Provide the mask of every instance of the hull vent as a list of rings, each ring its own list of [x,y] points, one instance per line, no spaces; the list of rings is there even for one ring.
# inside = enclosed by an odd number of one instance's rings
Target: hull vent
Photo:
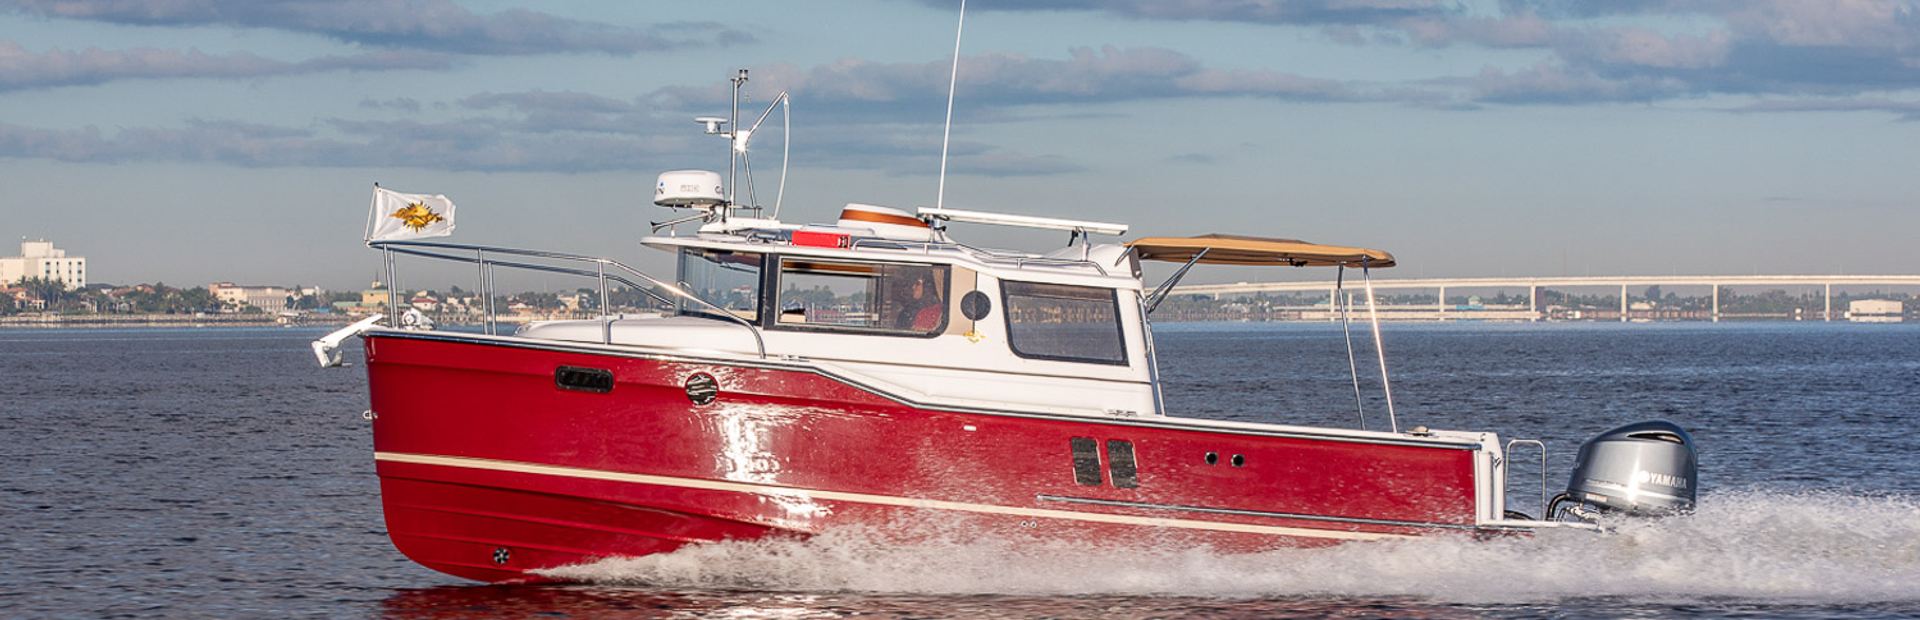
[[[555,384],[559,389],[594,393],[608,393],[614,388],[614,378],[609,370],[593,368],[562,366],[555,370]]]

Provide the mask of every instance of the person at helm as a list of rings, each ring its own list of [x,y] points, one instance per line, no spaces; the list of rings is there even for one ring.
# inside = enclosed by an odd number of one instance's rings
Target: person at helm
[[[901,292],[903,301],[899,305],[899,309],[893,319],[892,326],[897,329],[921,332],[927,332],[939,327],[944,313],[944,306],[939,294],[937,285],[930,269],[915,269],[907,276]]]

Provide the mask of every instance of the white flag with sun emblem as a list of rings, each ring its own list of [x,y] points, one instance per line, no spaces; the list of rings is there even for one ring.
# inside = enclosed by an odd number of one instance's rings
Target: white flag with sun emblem
[[[452,235],[455,225],[455,205],[444,195],[409,194],[391,191],[375,185],[366,237],[367,241],[393,241]]]

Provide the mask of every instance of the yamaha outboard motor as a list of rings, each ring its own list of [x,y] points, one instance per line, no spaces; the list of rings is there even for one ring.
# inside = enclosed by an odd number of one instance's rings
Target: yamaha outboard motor
[[[1571,502],[1570,510],[1575,516],[1590,517],[1585,508],[1638,516],[1647,516],[1689,511],[1695,504],[1698,481],[1695,449],[1690,435],[1676,424],[1664,421],[1647,421],[1627,425],[1601,433],[1580,447],[1566,492],[1555,498],[1548,512],[1549,518],[1559,514],[1558,507],[1564,502]]]

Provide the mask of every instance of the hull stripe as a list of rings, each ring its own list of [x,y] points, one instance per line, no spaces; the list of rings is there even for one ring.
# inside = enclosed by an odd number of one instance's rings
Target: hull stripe
[[[501,460],[390,452],[375,452],[377,461],[644,484],[693,489],[808,498],[878,505],[1100,523],[1344,540],[1372,540],[1413,538],[1411,535],[1272,526],[1187,519],[1135,516],[1052,509],[1028,508],[848,492],[804,489],[749,483],[629,473]]]
[[[1392,520],[1276,512],[1212,507],[1166,504],[1158,504],[1091,498],[1048,495],[1038,495],[1037,500],[1044,501],[1119,507],[1146,510],[1176,511],[1217,514],[1224,514],[1301,520],[1352,523],[1414,528],[1476,530],[1483,529],[1476,525],[1466,524]]]

